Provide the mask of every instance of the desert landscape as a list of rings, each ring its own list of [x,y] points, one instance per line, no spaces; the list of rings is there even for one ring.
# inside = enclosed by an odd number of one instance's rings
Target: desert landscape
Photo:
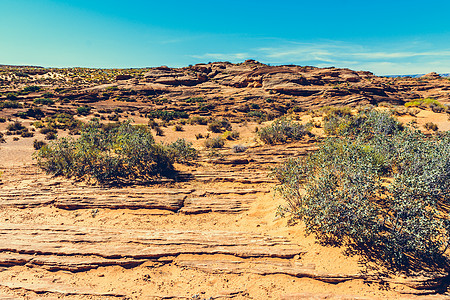
[[[177,68],[162,67],[134,69],[49,68],[0,65],[0,203],[0,299],[332,299],[448,299],[449,272],[446,263],[412,268],[407,254],[394,268],[377,259],[367,260],[367,251],[348,253],[348,243],[338,244],[323,243],[307,223],[295,218],[296,211],[286,190],[290,188],[282,167],[294,158],[303,159],[316,153],[329,138],[341,134],[342,124],[354,124],[360,115],[370,119],[374,112],[398,121],[397,127],[410,126],[421,132],[424,139],[438,139],[450,129],[450,80],[432,72],[420,77],[379,77],[369,72],[293,65],[270,66],[254,60],[247,60],[242,63],[216,62]],[[64,138],[73,143],[78,140],[101,137],[117,130],[128,133],[145,135],[150,141],[150,148],[160,151],[150,173],[142,171],[139,159],[128,162],[116,173],[105,175],[105,169],[92,163],[88,173],[83,161],[52,159],[65,152],[56,146]],[[445,224],[447,208],[440,208],[435,215]],[[385,186],[393,180],[386,175],[382,178]],[[448,257],[447,247],[438,257]],[[112,151],[115,159],[125,153]],[[162,168],[159,159],[168,161]]]

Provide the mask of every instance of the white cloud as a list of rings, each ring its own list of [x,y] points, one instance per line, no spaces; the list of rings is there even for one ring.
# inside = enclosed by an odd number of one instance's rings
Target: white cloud
[[[256,59],[262,62],[272,64],[288,64],[311,65],[320,67],[327,66],[331,66],[361,70],[368,70],[380,75],[397,74],[408,74],[427,73],[432,71],[441,72],[450,72],[450,50],[444,49],[430,49],[431,45],[424,46],[416,41],[409,43],[405,42],[396,44],[379,43],[374,46],[370,46],[352,43],[347,43],[340,41],[323,41],[315,43],[301,43],[285,41],[278,41],[278,45],[274,46],[273,45],[250,49],[246,49],[246,51],[241,53],[206,53],[202,55],[196,55],[191,57],[204,59],[227,60],[236,62],[251,58]],[[391,53],[383,49],[392,49]]]
[[[200,59],[204,59],[211,60],[209,59],[215,60],[228,61],[245,60],[249,57],[249,53],[204,53],[206,54],[198,55],[192,55],[192,57]]]

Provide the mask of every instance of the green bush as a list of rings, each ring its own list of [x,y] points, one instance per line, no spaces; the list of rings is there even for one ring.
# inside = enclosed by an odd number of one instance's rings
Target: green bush
[[[226,131],[225,133],[224,131],[223,138],[224,138],[228,140],[235,140],[239,138],[240,137],[240,133],[236,131]]]
[[[208,148],[221,148],[224,146],[225,142],[222,137],[218,137],[214,138],[209,138],[206,140],[205,141],[205,147]]]
[[[113,184],[147,182],[158,176],[170,176],[174,170],[173,166],[174,158],[172,152],[168,150],[166,146],[155,143],[152,134],[147,126],[133,126],[128,122],[123,123],[118,127],[108,130],[104,130],[98,120],[94,119],[82,131],[80,137],[76,140],[70,137],[58,139],[41,148],[35,155],[39,166],[49,173],[97,182],[101,184]]]
[[[247,113],[247,116],[252,118],[253,116],[253,118],[264,119],[265,115],[266,114],[262,111],[256,110],[252,111],[251,111]]]
[[[191,97],[193,98],[189,98],[185,100],[187,104],[188,103],[202,103],[206,101],[206,100],[201,97]]]
[[[207,104],[203,103],[199,103],[198,108],[199,111],[202,112],[208,112],[212,110],[216,107],[216,105],[211,103]]]
[[[34,140],[33,143],[33,147],[35,150],[39,150],[40,149],[47,144],[43,141]]]
[[[225,131],[230,131],[232,130],[232,126],[230,122],[228,120],[224,119],[220,120],[216,120],[210,123],[207,128],[209,132],[210,131],[216,133],[221,133]]]
[[[284,143],[292,141],[300,140],[306,135],[312,135],[309,130],[308,126],[303,125],[295,122],[290,119],[283,118],[275,121],[270,125],[266,127],[260,128],[257,133],[260,140],[266,144],[271,144]]]
[[[196,124],[203,125],[207,125],[207,121],[208,122],[206,118],[198,116],[195,116],[191,118],[188,121],[188,123],[192,125]]]
[[[435,106],[440,107],[444,109],[446,107],[437,100],[432,98],[425,98],[423,99],[419,99],[405,103],[405,107],[427,106],[431,107]]]
[[[11,100],[16,100],[18,99],[17,94],[13,93],[10,93],[6,94],[6,99]]]
[[[45,98],[38,98],[33,101],[33,103],[37,104],[48,105],[53,105],[54,103],[55,102],[51,99]]]
[[[434,123],[430,122],[427,122],[424,126],[425,129],[432,131],[436,131],[438,130],[438,126]]]
[[[23,131],[20,135],[25,138],[26,137],[33,137],[34,135],[34,133],[27,130],[25,131]]]
[[[151,119],[156,118],[160,119],[164,121],[168,121],[176,119],[184,118],[188,118],[189,117],[188,113],[187,113],[183,111],[174,111],[160,110],[156,110],[149,113],[148,113],[147,117]]]
[[[29,108],[27,111],[18,113],[15,115],[22,118],[27,118],[29,117],[39,119],[45,116],[44,112],[42,112],[42,110],[38,108]]]
[[[43,93],[42,96],[42,97],[47,98],[51,98],[56,96],[54,94],[50,92],[45,92],[47,93]]]
[[[364,259],[377,261],[397,270],[431,270],[437,268],[447,268],[447,258],[444,254],[450,241],[450,223],[445,207],[450,203],[450,133],[427,137],[417,130],[400,126],[396,120],[388,114],[374,111],[360,114],[350,119],[342,118],[345,127],[344,134],[325,140],[318,151],[305,158],[292,159],[275,169],[274,175],[281,182],[277,189],[287,201],[287,205],[280,211],[291,215],[293,221],[300,220],[304,222],[308,234],[313,234],[324,244],[341,246],[345,245],[350,252],[359,252]]]
[[[232,151],[235,153],[240,153],[245,152],[248,148],[247,146],[238,144],[239,145],[235,145],[232,147]]]
[[[175,161],[181,163],[187,163],[198,158],[198,151],[194,148],[192,147],[192,143],[188,141],[187,143],[185,139],[178,139],[177,141],[170,144],[168,146],[169,151],[171,152],[173,156]]]
[[[354,116],[350,114],[339,115],[337,113],[330,116],[324,116],[324,132],[329,135],[356,136],[362,136],[371,137],[377,135],[392,135],[401,131],[405,128],[401,123],[391,116],[391,112],[386,112],[374,110],[364,110]]]
[[[8,124],[6,128],[8,132],[9,131],[19,131],[25,129],[26,129],[24,125],[21,123],[17,121],[14,122],[9,124]]]
[[[22,93],[26,94],[40,91],[42,88],[38,86],[28,86],[24,88],[23,88],[21,92]]]
[[[91,110],[91,108],[87,106],[82,106],[77,108],[77,114],[80,115],[89,115]]]
[[[52,133],[56,134],[57,132],[57,128],[56,130],[53,126],[49,125],[51,126],[42,127],[40,130],[40,133],[45,134]]]
[[[16,101],[2,101],[4,102],[0,102],[0,109],[7,108],[22,108],[23,105],[20,103]]]

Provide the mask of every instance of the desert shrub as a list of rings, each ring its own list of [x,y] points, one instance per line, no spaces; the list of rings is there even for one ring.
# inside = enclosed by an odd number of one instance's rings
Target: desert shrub
[[[208,122],[206,118],[198,116],[195,116],[191,118],[188,121],[188,123],[192,125],[196,124],[203,125],[207,125]]]
[[[42,88],[38,86],[28,86],[24,88],[20,91],[25,94],[26,94],[34,92],[37,92],[41,90]]]
[[[37,104],[48,105],[53,105],[54,103],[55,102],[51,99],[45,98],[38,98],[34,100],[33,103]]]
[[[44,139],[49,140],[53,140],[57,139],[57,136],[55,132],[47,132],[45,135]]]
[[[187,99],[184,101],[187,103],[201,103],[207,101],[201,97],[192,97]]]
[[[215,138],[209,138],[205,140],[205,147],[208,148],[221,148],[224,146],[225,142],[222,137],[217,137]]]
[[[151,98],[152,96],[149,96],[151,99],[150,100],[155,104],[160,105],[168,103],[170,103],[170,100],[166,98],[161,98],[163,99],[157,98]]]
[[[432,98],[425,98],[423,99],[419,99],[407,102],[405,105],[407,107],[431,107],[433,110],[433,107],[437,107],[442,108],[442,112],[445,108],[446,107],[437,100]]]
[[[4,135],[1,131],[0,134],[0,143],[5,143],[6,141],[4,137]]]
[[[207,128],[209,132],[210,131],[216,133],[221,133],[225,131],[232,130],[232,126],[230,122],[228,120],[224,119],[220,120],[216,120],[210,123]]]
[[[82,128],[83,124],[80,120],[76,120],[73,115],[68,114],[64,113],[60,113],[50,117],[46,117],[40,121],[34,122],[32,125],[36,128],[41,128],[40,132],[43,134],[47,134],[50,132],[57,133],[57,129],[68,130],[70,134],[78,134]]]
[[[183,111],[177,111],[159,110],[154,110],[147,114],[147,117],[152,119],[156,118],[160,119],[164,121],[168,121],[183,118],[188,118],[189,116],[187,112]]]
[[[22,104],[16,101],[2,101],[4,102],[0,102],[0,109],[7,108],[22,108],[23,106]]]
[[[40,133],[45,134],[51,133],[55,133],[55,134],[57,133],[57,129],[50,125],[51,126],[46,126],[41,128],[40,131]]]
[[[42,110],[38,108],[29,108],[27,111],[18,113],[15,115],[17,116],[25,119],[29,117],[39,119],[45,116],[44,112],[42,112]]]
[[[202,112],[208,112],[212,110],[216,107],[216,105],[211,103],[207,104],[203,103],[199,103],[198,108],[199,111]]]
[[[91,110],[91,108],[87,106],[81,106],[77,108],[77,114],[80,115],[89,115]]]
[[[18,99],[17,94],[13,93],[7,93],[6,95],[6,99],[11,100],[16,100]]]
[[[155,120],[151,119],[148,121],[148,126],[153,129],[156,129],[154,128],[159,127],[159,125]]]
[[[164,136],[164,130],[159,126],[154,128],[156,132],[156,135],[159,136]]]
[[[27,130],[26,131],[22,131],[22,133],[20,135],[25,138],[26,137],[33,137],[34,135],[34,133]]]
[[[35,140],[33,142],[33,147],[35,150],[39,150],[40,149],[47,144],[45,143],[47,142]]]
[[[265,115],[266,114],[262,111],[256,110],[252,110],[254,111],[249,111],[247,114],[248,117],[253,118],[264,119]]]
[[[329,135],[356,136],[358,135],[370,137],[376,135],[393,135],[403,130],[404,126],[399,121],[392,117],[391,112],[372,110],[362,111],[355,116],[349,115],[334,115],[330,117],[324,116],[324,131]]]
[[[295,122],[290,119],[283,118],[275,121],[270,125],[266,127],[261,128],[256,132],[261,141],[266,144],[270,144],[285,143],[290,141],[294,141],[302,139],[306,135],[311,135],[308,126],[303,125]]]
[[[199,133],[197,134],[195,134],[196,139],[199,140],[197,139],[202,139],[204,137],[203,134]]]
[[[188,141],[187,143],[185,139],[178,139],[177,141],[170,144],[168,146],[169,151],[171,152],[174,157],[174,161],[181,163],[187,163],[198,158],[198,151],[194,148],[192,147],[192,143]]]
[[[20,131],[24,129],[26,129],[24,125],[21,123],[17,121],[14,122],[9,124],[8,124],[6,128],[8,132],[9,131]]]
[[[125,97],[121,97],[117,99],[118,101],[131,102],[136,102],[138,101],[134,98]]]
[[[442,106],[437,105],[433,103],[432,102],[429,106],[433,112],[438,113],[444,112],[445,110],[446,109]]]
[[[183,126],[181,124],[177,124],[174,126],[174,130],[177,131],[183,131]]]
[[[51,98],[55,96],[53,93],[49,92],[46,92],[42,94],[42,97],[47,98]]]
[[[108,130],[104,130],[98,120],[92,120],[82,131],[80,137],[76,140],[70,137],[58,139],[41,148],[35,155],[39,166],[48,172],[57,175],[62,175],[79,179],[84,179],[104,184],[147,182],[152,180],[157,176],[168,176],[174,171],[173,166],[174,157],[166,146],[155,143],[152,135],[147,126],[136,127],[127,122],[123,123],[118,127]]]
[[[35,135],[31,132],[29,132],[28,128],[27,128],[21,123],[17,121],[14,122],[9,124],[8,124],[6,129],[7,129],[6,135],[20,135],[23,137],[29,137]]]
[[[108,115],[108,120],[115,122],[118,122],[119,120],[119,115],[117,114],[110,114],[112,115]]]
[[[351,110],[346,107],[325,107],[321,110],[326,113],[323,117],[324,124],[324,129],[325,133],[330,134],[335,134],[342,129],[338,126],[344,126],[352,117]]]
[[[235,145],[232,147],[232,151],[235,153],[240,153],[244,152],[249,148],[243,145],[237,144],[239,145]]]
[[[342,119],[346,127],[353,130],[344,131],[345,134],[329,138],[321,145],[318,151],[305,158],[292,159],[275,169],[274,176],[281,182],[277,189],[288,203],[280,212],[289,213],[294,221],[300,220],[304,222],[308,234],[313,234],[324,244],[341,246],[345,245],[350,252],[357,251],[366,259],[375,260],[397,270],[430,269],[447,266],[447,259],[443,255],[449,243],[450,222],[443,207],[448,205],[450,198],[450,134],[446,133],[437,136],[427,137],[417,130],[398,126],[397,120],[385,113],[362,113],[351,120],[349,126],[347,118]],[[355,124],[359,124],[359,129],[354,128]],[[392,180],[386,181],[387,176]]]
[[[62,113],[56,115],[53,119],[54,126],[59,129],[68,129],[72,131],[78,131],[82,128],[83,124],[84,123],[80,121],[75,119],[73,115]]]
[[[430,122],[427,122],[424,126],[425,129],[432,131],[436,131],[438,130],[438,126],[434,123]]]
[[[223,135],[223,139],[224,138],[228,140],[234,140],[238,139],[240,135],[239,132],[235,131],[225,131]]]

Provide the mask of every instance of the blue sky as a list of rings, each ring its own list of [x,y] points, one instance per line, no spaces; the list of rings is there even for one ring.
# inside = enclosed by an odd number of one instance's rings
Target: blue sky
[[[432,72],[450,73],[450,25],[448,17],[450,10],[450,1],[349,1],[345,0],[325,1],[243,1],[192,1],[84,0],[0,0],[0,64],[20,64],[62,67],[78,66],[91,67],[147,67],[164,65],[179,67],[202,62],[221,61],[241,62],[246,59],[255,59],[268,64],[295,64],[302,65],[346,67],[357,70],[368,70],[380,75],[393,74],[411,74]]]

